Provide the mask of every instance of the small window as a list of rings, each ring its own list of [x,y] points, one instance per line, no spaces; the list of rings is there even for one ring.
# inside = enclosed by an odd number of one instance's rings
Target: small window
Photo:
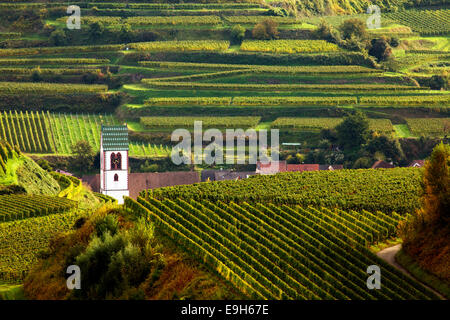
[[[115,174],[114,177],[114,181],[119,181],[119,179],[118,174]]]

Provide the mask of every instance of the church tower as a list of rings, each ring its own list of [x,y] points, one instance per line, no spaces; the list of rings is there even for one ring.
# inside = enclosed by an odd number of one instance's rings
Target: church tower
[[[100,191],[101,193],[117,199],[119,204],[123,204],[124,201],[123,196],[129,196],[128,169],[128,152],[129,148],[128,141],[128,130],[126,125],[112,126],[101,125],[100,153]]]

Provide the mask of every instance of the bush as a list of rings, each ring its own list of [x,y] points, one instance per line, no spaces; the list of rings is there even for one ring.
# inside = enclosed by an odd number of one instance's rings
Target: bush
[[[318,27],[314,32],[315,37],[331,42],[336,43],[340,43],[341,39],[341,34],[340,36],[339,30],[334,29],[326,20],[321,20],[321,21]]]
[[[285,17],[289,16],[289,15],[288,11],[284,8],[281,8],[276,7],[269,9],[266,13],[266,15],[273,16],[278,16]]]
[[[67,44],[67,37],[65,32],[61,29],[57,29],[50,34],[49,41],[51,45],[56,46],[63,46]]]
[[[165,265],[161,255],[157,254],[152,245],[153,235],[153,227],[144,219],[140,219],[135,225],[133,229],[122,231],[113,235],[107,231],[103,235],[103,237],[94,236],[84,253],[80,254],[76,259],[76,264],[83,270],[81,282],[83,285],[81,290],[74,290],[73,294],[76,298],[87,299],[102,299],[139,297],[143,297],[143,293],[137,287],[150,275],[156,270],[160,269]],[[108,215],[103,219],[105,220],[111,215]],[[101,219],[97,224],[103,223]]]
[[[252,37],[256,39],[263,40],[269,40],[278,38],[279,33],[278,30],[278,23],[273,20],[269,18],[268,18],[257,24],[252,31]]]
[[[89,25],[89,35],[91,39],[95,40],[101,38],[105,30],[103,23],[99,22],[94,22]]]
[[[39,82],[43,80],[42,73],[40,67],[38,66],[39,67],[34,68],[32,72],[31,79],[34,82]]]
[[[157,163],[150,164],[147,159],[146,162],[140,166],[140,171],[143,172],[157,172],[159,171],[159,167]]]
[[[399,43],[400,45],[400,40],[396,37],[392,37],[389,42],[389,44],[392,45],[390,46],[394,48],[398,47]]]
[[[243,40],[245,36],[245,33],[246,29],[240,25],[239,24],[234,26],[233,26],[231,30],[231,42],[233,43],[240,44]]]
[[[339,28],[341,32],[342,36],[343,39],[346,40],[351,38],[354,37],[358,39],[364,39],[367,35],[366,25],[364,21],[359,19],[350,19],[345,21],[341,24]]]
[[[376,57],[378,61],[384,61],[388,59],[392,54],[392,49],[390,46],[388,41],[385,37],[381,37],[381,38],[371,40],[369,52],[370,55]]]
[[[448,85],[448,77],[444,75],[433,75],[430,79],[428,83],[430,88],[436,90],[446,89]]]
[[[362,158],[358,158],[354,163],[352,167],[352,169],[362,169],[371,168],[373,161],[371,158],[367,157],[360,157]]]
[[[128,42],[132,41],[133,37],[133,33],[130,24],[126,23],[124,24],[123,24],[121,28],[119,37],[122,43],[123,42]]]
[[[351,36],[351,37],[345,40],[343,40],[339,43],[341,47],[353,51],[362,51],[365,49],[366,45],[362,40],[354,36]]]
[[[40,159],[35,162],[40,166],[40,167],[49,172],[52,172],[53,170],[52,166],[50,164],[47,160],[43,159]]]

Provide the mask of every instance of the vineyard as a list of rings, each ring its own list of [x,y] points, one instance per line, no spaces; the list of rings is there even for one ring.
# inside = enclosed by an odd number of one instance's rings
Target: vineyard
[[[160,232],[193,255],[224,278],[249,297],[255,299],[306,299],[310,300],[323,299],[371,299],[436,299],[436,296],[371,253],[365,246],[370,243],[384,239],[395,232],[396,225],[401,218],[397,215],[372,214],[366,211],[361,212],[295,207],[243,203],[239,204],[202,200],[157,200],[153,198],[138,198],[137,202],[129,198],[125,200],[127,207],[148,217],[157,227]],[[374,264],[381,266],[384,280],[382,290],[367,291],[365,268]]]
[[[230,43],[226,41],[202,40],[198,40],[196,41],[156,41],[152,42],[132,43],[129,45],[131,49],[134,49],[140,51],[174,51],[178,52],[189,51],[222,51],[228,49]]]
[[[235,24],[254,24],[259,23],[265,19],[267,19],[266,17],[260,16],[225,16],[224,19],[228,22]],[[292,17],[280,17],[274,16],[276,17],[271,17],[272,20],[279,24],[292,24],[301,23],[301,21],[296,18]]]
[[[53,65],[57,66],[66,65],[78,65],[76,66],[85,65],[98,65],[110,63],[110,59],[82,58],[39,58],[29,59],[23,58],[21,59],[0,59],[0,65],[3,66],[20,65],[18,66],[27,65],[40,66]]]
[[[141,117],[140,122],[146,129],[167,129],[171,130],[175,128],[194,129],[194,121],[199,121],[204,129],[209,128],[248,128],[255,127],[260,121],[261,117]]]
[[[143,79],[142,82],[155,88],[183,90],[189,89],[196,90],[221,90],[230,91],[235,90],[239,91],[252,90],[256,91],[260,90],[265,91],[292,91],[296,90],[311,91],[321,91],[325,90],[332,91],[384,91],[388,92],[393,91],[416,91],[422,89],[419,87],[407,86],[403,85],[359,84],[275,84],[271,85],[259,84],[241,84],[219,83],[205,83],[181,81],[163,81],[151,79]],[[372,103],[372,100],[367,99],[367,103]],[[444,97],[448,100],[449,96]]]
[[[242,43],[240,50],[245,51],[270,52],[281,53],[306,53],[329,52],[338,51],[339,49],[337,45],[323,40],[273,40],[269,41],[251,40],[247,40]]]
[[[124,24],[128,24],[133,27],[143,27],[148,26],[169,25],[173,26],[182,25],[216,25],[222,22],[220,16],[209,16],[171,16],[133,17],[122,19],[121,17],[109,16],[83,16],[80,23],[84,24],[101,23],[113,27],[119,27]],[[56,20],[62,23],[66,21],[65,17]]]
[[[411,29],[425,35],[431,35],[450,34],[450,9],[446,9],[444,10],[413,10],[394,12],[386,14],[387,18],[391,19],[407,26],[411,27]]]
[[[71,147],[82,139],[88,142],[96,153],[100,149],[100,128],[101,124],[113,125],[118,124],[118,120],[112,115],[90,114],[73,114],[42,112],[30,112],[4,111],[0,113],[0,137],[13,145],[17,145],[23,151],[29,153],[43,153],[71,154]],[[167,155],[169,152],[166,147],[140,143],[131,143],[130,155],[142,156],[150,154],[160,156]]]
[[[56,233],[70,230],[73,226],[76,220],[80,218],[81,214],[75,211],[63,214],[54,214],[0,223],[0,280],[8,282],[20,282],[34,265],[38,261],[37,254],[40,250],[46,249],[50,240]]]
[[[158,199],[187,199],[232,202],[241,203],[245,201],[250,203],[259,202],[279,204],[308,206],[333,208],[337,207],[343,210],[369,211],[374,212],[380,211],[387,213],[396,212],[400,214],[404,214],[412,212],[419,207],[420,186],[421,172],[412,168],[397,168],[388,170],[374,169],[344,170],[295,173],[280,173],[275,176],[267,175],[253,176],[243,180],[206,183],[187,186],[177,186],[152,190],[152,196]]]
[[[201,63],[177,62],[155,61],[139,61],[139,64],[146,67],[154,67],[167,69],[192,70],[204,69],[219,70],[230,70],[245,69],[249,72],[263,72],[274,73],[297,74],[297,73],[304,74],[340,74],[344,73],[349,74],[381,73],[383,71],[375,69],[361,66],[354,65],[338,66],[340,65],[326,66],[283,66],[261,65],[229,64]]]
[[[32,217],[41,216],[58,213],[64,213],[74,208],[76,203],[67,199],[59,197],[54,197],[38,195],[31,196],[25,195],[0,195],[0,222],[24,219]]]
[[[0,57],[15,56],[33,55],[44,54],[59,54],[63,53],[84,52],[92,52],[111,51],[115,51],[124,49],[126,45],[101,45],[95,46],[72,46],[50,47],[41,47],[29,48],[7,49],[0,49]]]
[[[411,132],[414,136],[427,136],[442,137],[449,134],[450,128],[450,118],[407,118],[406,121],[409,128]]]
[[[339,118],[279,118],[270,124],[272,128],[286,129],[307,130],[319,131],[324,128],[334,128],[343,121]],[[388,135],[392,133],[394,129],[390,120],[388,119],[369,119],[369,129],[380,133]]]
[[[101,85],[93,85],[71,84],[42,83],[12,82],[0,82],[0,94],[46,94],[50,93],[55,94],[69,94],[92,93],[98,93],[107,91],[107,86]]]

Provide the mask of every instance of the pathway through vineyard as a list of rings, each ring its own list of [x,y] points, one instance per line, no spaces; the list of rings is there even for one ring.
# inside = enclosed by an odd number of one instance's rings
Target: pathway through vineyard
[[[438,292],[426,284],[422,282],[411,274],[396,261],[395,256],[401,249],[401,244],[398,244],[391,247],[386,248],[378,252],[377,255],[380,258],[384,260],[391,265],[396,268],[403,273],[408,276],[419,282],[424,286],[430,290],[442,299],[446,300],[444,296],[443,296]]]

